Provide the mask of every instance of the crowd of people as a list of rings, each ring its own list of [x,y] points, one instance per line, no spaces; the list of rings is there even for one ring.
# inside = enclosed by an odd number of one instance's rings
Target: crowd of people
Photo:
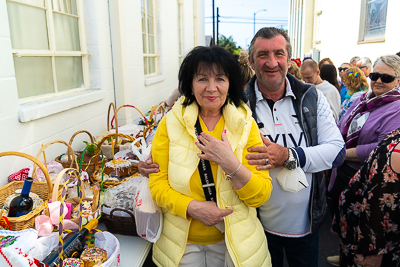
[[[328,57],[317,62],[310,58],[303,60],[292,60],[292,48],[286,31],[275,28],[261,28],[252,39],[248,54],[244,51],[236,58],[220,47],[196,47],[185,57],[179,71],[179,85],[168,105],[173,106],[159,124],[152,145],[152,158],[139,164],[139,173],[148,177],[152,197],[163,210],[164,220],[162,234],[153,247],[153,262],[159,266],[265,266],[282,267],[285,256],[290,267],[318,267],[319,229],[329,209],[333,217],[332,229],[339,237],[341,255],[328,257],[328,262],[337,266],[400,266],[400,201],[398,176],[400,172],[400,57],[396,55],[380,56],[373,65],[367,57],[356,57],[336,68]]]

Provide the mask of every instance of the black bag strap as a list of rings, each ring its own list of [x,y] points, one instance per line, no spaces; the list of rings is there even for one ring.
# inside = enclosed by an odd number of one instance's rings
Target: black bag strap
[[[212,201],[216,202],[216,190],[210,163],[208,160],[200,159],[198,167],[199,172],[205,197],[207,201]],[[195,126],[195,131],[197,137],[202,131],[199,118],[198,117]],[[203,151],[202,154],[204,154]]]

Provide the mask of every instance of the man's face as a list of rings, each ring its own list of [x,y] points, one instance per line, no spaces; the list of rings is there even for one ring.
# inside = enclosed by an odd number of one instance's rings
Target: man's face
[[[284,83],[287,72],[290,65],[290,61],[286,47],[287,43],[285,39],[282,35],[278,35],[270,39],[257,38],[254,44],[254,52],[252,58],[250,58],[250,63],[255,72],[259,88],[261,92],[275,92],[284,87]]]
[[[315,71],[314,71],[310,68],[301,68],[301,74],[305,83],[313,84],[316,85],[318,80],[319,70]]]
[[[356,65],[356,66],[361,69],[367,78],[370,72],[371,72],[370,67],[367,66],[363,66],[361,61],[358,61]]]

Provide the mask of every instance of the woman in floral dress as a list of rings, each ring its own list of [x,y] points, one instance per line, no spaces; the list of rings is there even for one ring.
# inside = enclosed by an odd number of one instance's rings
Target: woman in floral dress
[[[339,208],[335,214],[332,225],[332,231],[337,233],[341,240],[340,266],[355,266],[388,267],[400,265],[400,182],[400,127],[381,141],[379,145],[372,151],[370,155],[342,193],[339,200]]]

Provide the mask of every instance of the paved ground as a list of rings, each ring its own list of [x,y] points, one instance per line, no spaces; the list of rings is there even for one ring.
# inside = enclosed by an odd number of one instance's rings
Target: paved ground
[[[325,259],[329,256],[335,255],[339,255],[339,238],[334,234],[330,232],[330,228],[332,220],[332,218],[328,211],[328,214],[325,219],[324,223],[321,227],[320,229],[319,252],[318,267],[333,267]],[[289,266],[286,261],[283,267],[289,267]]]
[[[325,219],[324,223],[320,230],[319,251],[319,267],[332,267],[332,265],[328,264],[325,257],[335,255],[339,255],[339,239],[336,234],[334,234],[330,232],[330,228],[332,220],[332,218],[328,211],[328,214]]]
[[[327,262],[325,257],[333,255],[338,255],[339,251],[339,240],[337,236],[330,232],[330,227],[332,219],[329,213],[325,219],[324,223],[320,230],[319,253],[319,267],[333,267]],[[146,267],[151,267],[155,266],[151,259],[151,252],[145,262],[143,266]],[[288,263],[285,263],[284,267],[288,267]]]

